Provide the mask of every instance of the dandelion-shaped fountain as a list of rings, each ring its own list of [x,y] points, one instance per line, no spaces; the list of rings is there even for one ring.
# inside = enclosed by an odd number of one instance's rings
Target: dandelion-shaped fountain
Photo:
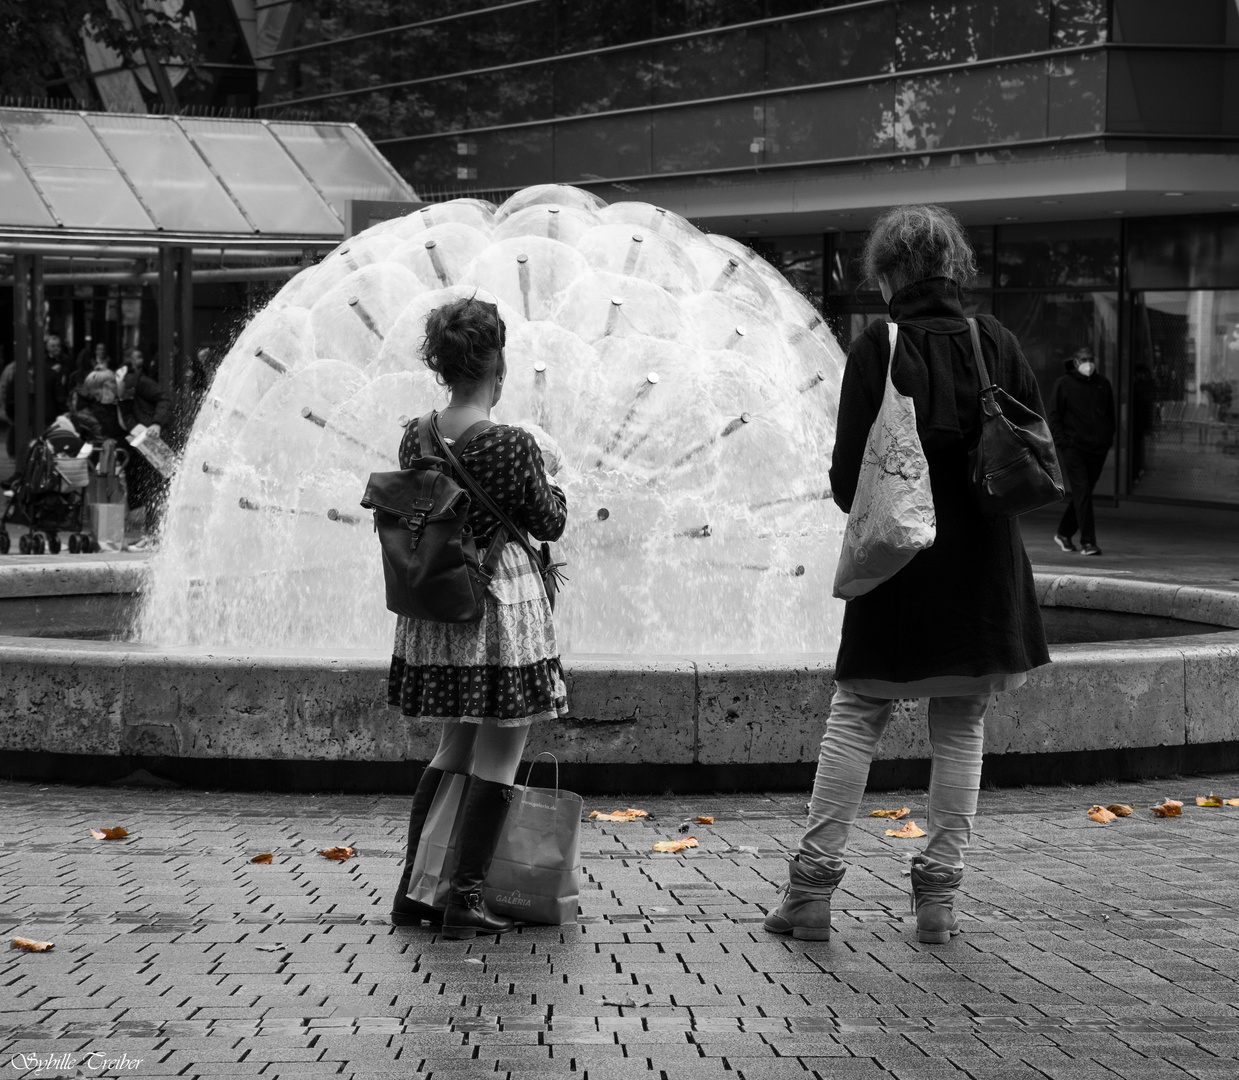
[[[393,621],[384,608],[378,545],[358,501],[369,471],[394,468],[401,420],[447,403],[419,356],[426,314],[449,299],[476,293],[496,300],[506,324],[508,375],[495,419],[533,432],[569,499],[570,525],[556,553],[569,564],[556,622],[564,652],[616,654],[823,652],[833,649],[842,605],[829,596],[843,516],[829,502],[827,476],[843,355],[816,310],[761,258],[730,238],[703,234],[674,213],[640,202],[606,203],[575,188],[550,185],[522,190],[497,209],[470,198],[437,204],[366,230],[293,279],[243,330],[221,367],[190,437],[170,495],[160,549],[152,563],[139,634],[147,642],[264,650],[383,652],[389,645]]]

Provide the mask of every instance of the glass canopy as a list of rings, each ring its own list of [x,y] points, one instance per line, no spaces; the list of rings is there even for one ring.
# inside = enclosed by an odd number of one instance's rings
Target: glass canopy
[[[414,202],[417,196],[354,124],[196,118],[0,108],[0,184],[6,195],[0,206],[0,227],[86,229],[128,234],[149,232],[307,237],[341,237],[348,198]]]

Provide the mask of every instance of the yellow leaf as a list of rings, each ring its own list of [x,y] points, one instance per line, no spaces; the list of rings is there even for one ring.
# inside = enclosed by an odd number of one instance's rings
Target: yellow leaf
[[[1182,802],[1168,799],[1161,804],[1150,808],[1154,815],[1161,818],[1180,816],[1182,815]]]
[[[648,817],[648,811],[631,808],[610,813],[595,811],[590,813],[589,818],[593,820],[612,822],[629,822],[641,817]]]
[[[912,838],[921,837],[927,835],[924,831],[919,828],[913,820],[908,819],[899,830],[890,829],[886,830],[886,835],[897,838]]]
[[[265,853],[257,855],[250,860],[252,863],[263,864],[271,864],[273,860],[273,853]]]
[[[713,825],[715,822],[713,816],[697,816],[696,821],[701,824]]]
[[[686,837],[681,839],[656,842],[653,846],[653,850],[661,852],[676,853],[680,852],[688,848],[698,847],[698,840],[694,837]]]
[[[1093,805],[1088,812],[1088,816],[1093,820],[1099,823],[1105,824],[1116,819],[1118,815],[1099,805]]]
[[[124,827],[111,827],[101,829],[91,828],[91,834],[97,839],[108,839],[108,840],[125,838],[130,835]]]
[[[1211,794],[1206,797],[1196,796],[1196,805],[1202,807],[1221,807],[1224,801],[1218,796]]]
[[[896,820],[905,817],[910,813],[909,807],[904,807],[896,810],[876,810],[870,813],[870,817],[885,818]]]
[[[1239,798],[1233,798],[1224,800],[1224,804],[1228,806],[1234,806],[1239,807]]]
[[[54,943],[50,942],[41,942],[19,937],[12,938],[11,947],[26,952],[41,952],[50,950],[54,947]]]
[[[342,862],[346,861],[355,854],[355,849],[349,847],[333,846],[335,847],[320,851],[319,854],[329,859]]]
[[[1134,811],[1134,807],[1124,804],[1110,804],[1105,808],[1119,817],[1126,817],[1131,815]]]

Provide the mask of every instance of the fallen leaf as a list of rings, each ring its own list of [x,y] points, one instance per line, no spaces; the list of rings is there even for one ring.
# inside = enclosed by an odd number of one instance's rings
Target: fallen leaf
[[[656,842],[653,846],[653,850],[661,852],[676,853],[680,852],[688,848],[693,848],[698,847],[698,840],[694,837],[686,837],[682,839]]]
[[[1150,808],[1154,815],[1161,818],[1181,816],[1183,803],[1179,801],[1166,799],[1159,805]]]
[[[760,852],[756,846],[744,845],[737,845],[725,850],[722,854],[749,854],[756,855]]]
[[[264,853],[255,856],[250,861],[257,864],[271,864],[273,861],[273,853]]]
[[[629,822],[639,818],[648,817],[648,811],[631,808],[625,810],[608,813],[593,810],[588,817],[595,820],[613,822]]]
[[[712,825],[716,822],[713,816],[698,816],[696,819],[697,823],[702,824]]]
[[[1234,806],[1239,807],[1239,798],[1233,798],[1224,800],[1224,804],[1230,806]]]
[[[100,829],[92,828],[90,833],[97,839],[108,839],[108,840],[125,838],[130,835],[124,827],[112,827]]]
[[[908,819],[899,830],[890,829],[886,830],[886,835],[897,838],[912,838],[921,837],[927,835],[925,831],[921,830],[912,819]]]
[[[1205,797],[1197,796],[1195,800],[1197,805],[1201,807],[1221,807],[1224,801],[1218,796],[1211,794]]]
[[[471,957],[465,959],[466,964],[467,963],[478,965],[482,965],[484,963],[483,959]]]
[[[41,942],[19,937],[12,938],[11,947],[26,952],[41,952],[51,950],[54,946],[54,942]]]
[[[626,997],[620,1000],[613,1000],[606,997],[599,999],[599,1003],[603,1005],[619,1007],[636,1007],[636,1002],[630,997]]]
[[[1124,804],[1110,804],[1105,808],[1119,817],[1126,817],[1131,815],[1134,811],[1134,807]]]
[[[870,817],[885,818],[896,820],[905,817],[911,812],[907,806],[897,810],[876,810],[870,813]]]
[[[343,862],[355,855],[355,849],[348,847],[335,846],[328,849],[320,851],[319,854],[331,860]]]
[[[259,951],[276,952],[283,951],[284,946],[280,945],[269,945],[265,944],[255,946]]]
[[[1104,824],[1108,823],[1117,819],[1118,815],[1112,812],[1108,809],[1099,805],[1093,805],[1088,812],[1088,816],[1096,822]]]

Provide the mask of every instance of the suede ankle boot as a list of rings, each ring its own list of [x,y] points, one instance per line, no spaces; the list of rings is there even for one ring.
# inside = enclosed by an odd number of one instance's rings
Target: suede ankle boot
[[[789,861],[789,879],[784,900],[778,909],[767,916],[763,924],[766,931],[778,934],[790,934],[797,940],[829,940],[831,929],[831,898],[846,870],[842,868],[833,872],[812,871],[797,856]]]
[[[444,772],[428,766],[423,772],[414,794],[410,815],[405,858],[390,916],[392,925],[399,926],[414,926],[426,922],[432,924],[442,921],[442,913],[434,908],[408,898],[407,894],[414,861],[422,832],[430,807]]]
[[[918,941],[924,943],[947,943],[953,935],[960,933],[958,921],[953,909],[953,903],[963,875],[963,868],[952,870],[931,870],[919,856],[913,859],[911,866],[912,908],[916,915]]]
[[[471,938],[479,934],[501,934],[516,926],[512,919],[492,913],[484,903],[482,889],[514,791],[512,787],[473,776],[463,804],[456,865],[452,874],[447,908],[443,917],[443,938],[455,940]]]

